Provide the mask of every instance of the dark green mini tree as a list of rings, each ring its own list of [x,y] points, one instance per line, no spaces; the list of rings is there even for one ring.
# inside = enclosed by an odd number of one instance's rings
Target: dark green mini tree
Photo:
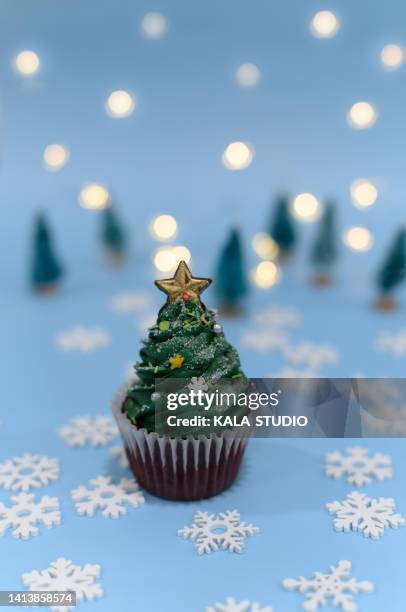
[[[221,251],[217,266],[214,286],[221,309],[225,314],[236,314],[240,309],[242,300],[246,295],[248,291],[248,285],[244,262],[243,246],[240,231],[234,227],[231,231],[225,244]]]
[[[294,249],[296,242],[296,232],[294,224],[289,208],[289,199],[285,196],[280,196],[276,201],[273,217],[269,229],[269,233],[278,246],[279,248],[281,258],[285,258],[289,256]]]
[[[403,281],[406,275],[406,229],[402,228],[395,237],[381,267],[378,272],[376,280],[379,292],[379,296],[375,304],[378,309],[384,311],[390,311],[397,308],[397,304],[392,294],[394,289]]]
[[[109,260],[113,263],[118,264],[122,262],[125,257],[126,245],[125,234],[114,208],[110,206],[102,211],[102,224],[101,239]]]
[[[55,291],[62,274],[62,268],[54,251],[52,241],[52,237],[44,213],[39,213],[36,219],[34,231],[33,250],[32,262],[30,275],[31,285],[34,290],[41,293],[51,293]]]
[[[337,246],[335,222],[335,205],[330,202],[326,204],[324,212],[319,224],[315,240],[311,252],[311,260],[314,270],[312,281],[315,285],[322,286],[328,285],[331,281],[331,271],[337,257]]]

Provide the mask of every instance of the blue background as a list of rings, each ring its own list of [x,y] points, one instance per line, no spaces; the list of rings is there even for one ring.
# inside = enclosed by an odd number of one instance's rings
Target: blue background
[[[250,266],[256,261],[248,246],[253,233],[264,229],[270,214],[270,196],[282,189],[293,194],[304,191],[338,198],[341,229],[357,223],[369,227],[375,238],[374,248],[364,255],[342,249],[336,286],[322,295],[308,287],[307,248],[314,228],[301,226],[300,252],[277,286],[268,291],[253,290],[244,319],[223,322],[228,338],[239,348],[244,369],[251,376],[267,376],[284,365],[279,353],[258,353],[241,346],[241,334],[251,326],[248,312],[274,303],[298,308],[303,322],[293,333],[294,341],[328,342],[338,350],[340,360],[320,373],[330,376],[404,376],[404,361],[372,351],[379,330],[398,330],[405,322],[403,310],[387,319],[369,309],[373,294],[371,279],[385,245],[404,218],[405,68],[389,74],[379,65],[379,51],[385,43],[401,41],[406,8],[393,0],[382,5],[365,1],[329,3],[343,22],[338,35],[329,41],[312,38],[307,27],[312,15],[324,6],[317,2],[235,2],[177,3],[48,1],[7,1],[0,8],[0,86],[1,122],[0,154],[1,334],[4,365],[0,414],[0,461],[30,451],[61,458],[61,479],[40,491],[61,498],[62,524],[26,542],[15,541],[8,532],[0,541],[0,589],[19,589],[21,572],[45,568],[60,555],[78,564],[100,563],[105,597],[81,609],[162,612],[198,612],[228,596],[271,604],[276,612],[300,610],[301,596],[282,591],[282,579],[324,571],[341,559],[352,560],[354,577],[375,581],[375,593],[357,597],[360,610],[402,612],[406,598],[404,579],[405,530],[390,531],[377,543],[356,534],[336,534],[323,504],[344,497],[353,488],[323,476],[323,453],[352,445],[349,440],[255,440],[250,443],[239,480],[231,490],[212,500],[189,504],[167,503],[147,495],[147,504],[116,521],[76,516],[68,491],[100,474],[122,474],[107,448],[70,449],[56,436],[56,428],[78,415],[108,413],[111,394],[121,384],[126,364],[137,359],[143,317],[153,314],[161,302],[158,293],[149,312],[120,318],[110,309],[109,298],[123,290],[151,291],[155,274],[150,258],[156,246],[147,229],[151,218],[157,213],[171,213],[179,220],[179,242],[191,248],[195,274],[211,275],[217,250],[233,220],[243,227]],[[198,558],[192,543],[176,536],[177,529],[191,523],[196,509],[218,512],[235,508],[262,533],[249,538],[242,556],[222,552]],[[90,180],[108,185],[131,237],[131,257],[126,267],[118,271],[105,268],[98,244],[98,214],[78,207],[80,187]],[[55,233],[57,247],[68,272],[62,292],[53,299],[41,300],[29,294],[27,280],[33,214],[38,207],[45,207]],[[400,513],[406,514],[406,495],[402,477],[406,462],[403,440],[368,440],[367,447],[391,454],[395,472],[393,480],[365,488],[371,496],[394,496]],[[105,327],[113,340],[108,348],[89,354],[59,352],[55,344],[55,334],[76,324]],[[220,164],[222,151],[234,139],[252,142],[257,154],[251,166],[243,172],[229,172]],[[104,101],[113,89],[134,90],[138,104],[131,118],[112,121],[104,111]],[[380,193],[377,205],[361,212],[349,202],[350,181],[363,176],[375,179]],[[377,123],[371,130],[353,131],[345,124],[348,108],[363,98],[374,103],[380,113]],[[169,20],[169,33],[162,41],[143,40],[137,26],[148,10],[160,10]],[[70,162],[60,173],[48,173],[42,166],[42,150],[51,142],[64,142],[72,152]],[[23,80],[12,71],[11,60],[20,49],[35,49],[41,60],[41,72],[33,79]],[[238,64],[256,62],[263,76],[258,88],[239,90],[232,77]],[[0,501],[8,501],[9,493],[1,490]]]

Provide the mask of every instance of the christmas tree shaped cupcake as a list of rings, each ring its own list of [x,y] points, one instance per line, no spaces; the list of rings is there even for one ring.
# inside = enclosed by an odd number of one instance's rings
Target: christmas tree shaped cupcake
[[[398,305],[393,295],[394,291],[398,285],[402,283],[406,276],[406,230],[402,227],[396,235],[394,239],[379,271],[376,279],[379,291],[379,295],[375,303],[375,307],[379,310],[389,312],[397,309]]]
[[[32,263],[31,262],[30,278],[32,289],[38,293],[45,294],[50,294],[56,291],[62,275],[63,274],[62,267],[54,250],[52,236],[45,217],[44,213],[39,213],[36,219],[34,233]]]
[[[214,429],[201,422],[202,417],[207,414],[203,408],[190,402],[179,406],[170,414],[181,420],[182,425],[163,432],[159,427],[160,407],[167,406],[168,393],[162,391],[168,385],[176,385],[177,392],[199,389],[213,393],[226,387],[246,391],[249,383],[241,370],[238,352],[226,341],[221,325],[217,322],[215,312],[209,309],[201,302],[200,295],[211,283],[209,279],[193,277],[185,262],[181,261],[173,278],[156,281],[156,285],[167,295],[167,301],[159,311],[156,323],[151,328],[140,352],[140,359],[135,366],[137,378],[132,386],[115,397],[113,408],[132,470],[139,483],[151,493],[168,499],[185,500],[201,499],[213,496],[230,486],[237,474],[247,440],[247,431],[231,426]],[[218,413],[233,420],[247,415],[247,406],[216,406]]]

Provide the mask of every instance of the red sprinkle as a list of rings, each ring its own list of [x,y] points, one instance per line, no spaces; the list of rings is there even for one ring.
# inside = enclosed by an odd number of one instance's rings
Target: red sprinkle
[[[183,296],[183,300],[186,304],[187,303],[189,302],[191,298],[188,294],[184,294]]]

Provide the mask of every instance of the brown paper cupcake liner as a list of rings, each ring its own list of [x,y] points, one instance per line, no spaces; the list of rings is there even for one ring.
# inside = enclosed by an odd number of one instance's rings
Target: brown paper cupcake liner
[[[121,389],[113,397],[112,410],[122,437],[126,453],[132,470],[139,484],[151,494],[167,499],[188,501],[209,498],[228,488],[236,478],[249,435],[249,428],[244,428],[243,431],[227,430],[220,435],[178,438],[148,432],[133,425],[122,410],[127,389]]]

